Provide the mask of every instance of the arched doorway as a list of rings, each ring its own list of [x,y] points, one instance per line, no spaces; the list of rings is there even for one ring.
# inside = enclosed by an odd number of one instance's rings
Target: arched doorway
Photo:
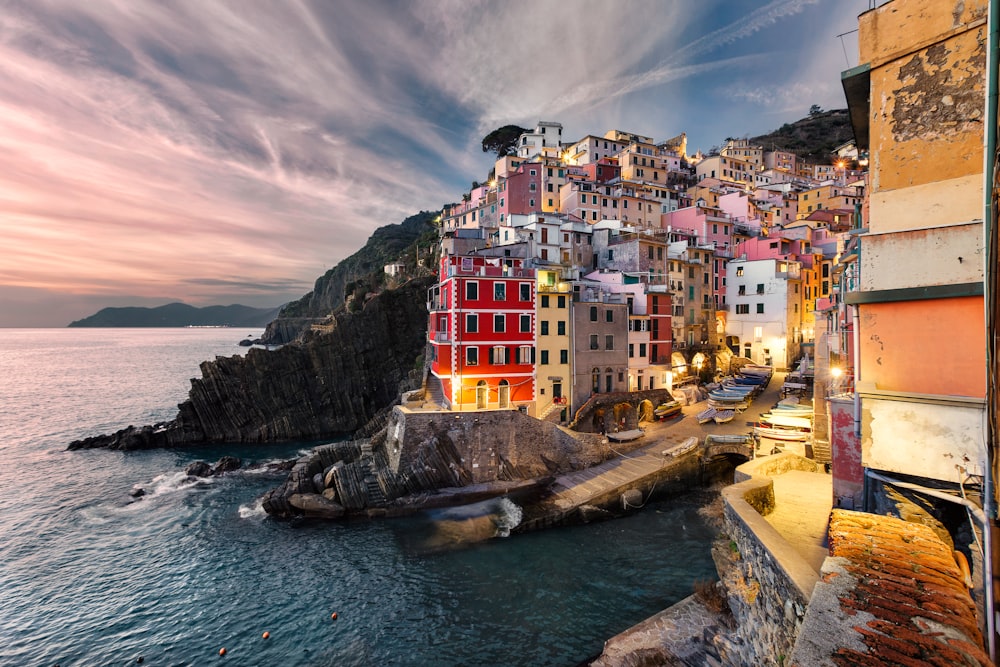
[[[484,409],[487,407],[488,393],[488,386],[485,380],[481,380],[477,383],[476,390],[476,409]]]
[[[510,386],[508,380],[501,380],[499,384],[498,396],[499,398],[499,408],[504,409],[510,407]]]
[[[592,368],[592,393],[600,393],[600,372],[599,368]]]
[[[613,371],[611,368],[607,368],[605,372],[606,374],[606,381],[605,385],[606,387],[605,391],[609,393],[613,391]]]

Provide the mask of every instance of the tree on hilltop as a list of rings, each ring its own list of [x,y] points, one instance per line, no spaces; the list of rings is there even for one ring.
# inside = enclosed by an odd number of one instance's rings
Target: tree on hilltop
[[[516,151],[518,137],[527,131],[526,129],[515,125],[506,125],[491,132],[482,139],[482,148],[483,152],[492,152],[498,157],[512,154]]]

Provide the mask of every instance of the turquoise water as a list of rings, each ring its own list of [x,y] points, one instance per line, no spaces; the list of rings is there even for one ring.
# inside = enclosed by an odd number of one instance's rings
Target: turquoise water
[[[307,443],[266,447],[142,452],[64,451],[70,440],[174,417],[201,360],[244,352],[234,343],[256,331],[237,329],[0,329],[0,639],[0,665],[81,666],[134,664],[141,655],[145,665],[550,665],[571,666],[600,652],[604,640],[691,593],[693,580],[715,577],[708,549],[713,535],[698,513],[709,492],[650,506],[628,519],[504,538],[447,550],[428,548],[431,522],[427,517],[371,522],[289,524],[270,520],[260,510],[257,498],[282,478],[247,471],[195,485],[182,473],[188,462],[231,454],[259,462],[295,456]],[[128,493],[140,485],[148,494],[136,502]]]

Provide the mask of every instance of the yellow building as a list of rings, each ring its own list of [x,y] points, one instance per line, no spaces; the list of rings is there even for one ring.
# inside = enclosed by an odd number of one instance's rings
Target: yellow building
[[[569,419],[568,409],[572,402],[572,359],[570,303],[572,296],[572,289],[569,283],[562,281],[559,271],[540,269],[538,273],[536,347],[537,351],[536,380],[537,394],[535,417],[563,422]]]

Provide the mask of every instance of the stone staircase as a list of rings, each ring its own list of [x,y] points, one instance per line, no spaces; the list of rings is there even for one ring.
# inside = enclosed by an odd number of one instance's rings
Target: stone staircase
[[[538,418],[541,420],[559,423],[559,416],[562,410],[568,407],[568,405],[564,403],[556,403],[554,402],[545,408]],[[555,414],[555,418],[551,417]]]
[[[364,474],[364,482],[366,489],[369,502],[369,506],[380,507],[387,505],[388,501],[373,471],[373,465],[374,460],[372,446],[370,441],[364,441],[361,445],[361,456],[358,462]]]
[[[430,402],[442,407],[446,407],[446,403],[442,385],[440,380],[437,376],[430,375],[427,380],[426,384],[425,401]]]
[[[832,453],[829,441],[816,439],[812,442],[813,459],[819,463],[831,463],[832,459]]]

